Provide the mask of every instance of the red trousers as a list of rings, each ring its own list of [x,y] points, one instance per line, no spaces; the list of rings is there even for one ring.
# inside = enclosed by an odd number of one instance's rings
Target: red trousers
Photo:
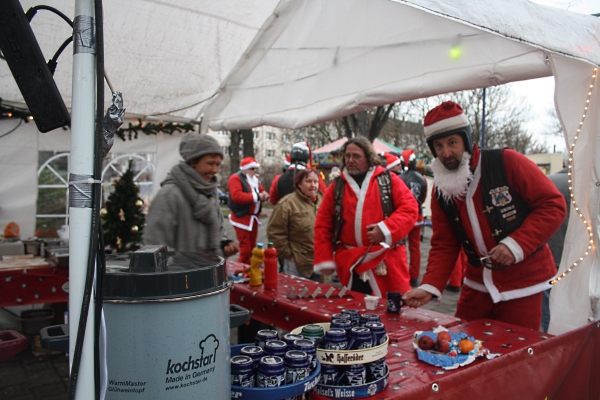
[[[250,265],[252,253],[252,249],[256,246],[259,226],[259,224],[254,221],[253,225],[253,229],[250,231],[239,228],[234,226],[234,227],[239,244],[239,253],[238,262]]]
[[[492,319],[509,323],[539,331],[541,322],[542,310],[542,293],[538,293],[530,296],[497,303],[494,303],[489,294],[471,288],[463,285],[457,306],[456,317],[469,321],[480,319]]]
[[[409,271],[410,279],[418,280],[420,275],[421,261],[421,251],[420,246],[421,244],[422,226],[423,225],[419,224],[413,227],[408,236],[408,248],[410,255],[410,260]],[[422,222],[424,219],[423,214],[419,214],[417,221],[417,223]]]

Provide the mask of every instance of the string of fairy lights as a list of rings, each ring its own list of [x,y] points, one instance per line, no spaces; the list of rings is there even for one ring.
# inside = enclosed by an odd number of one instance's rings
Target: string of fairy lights
[[[578,127],[577,132],[571,145],[569,150],[568,169],[568,176],[569,192],[573,209],[578,215],[585,225],[589,236],[589,243],[586,250],[583,255],[561,274],[561,275],[549,282],[553,285],[561,280],[573,270],[584,258],[588,256],[594,245],[594,234],[592,228],[591,221],[587,220],[580,210],[573,191],[573,156],[575,147],[585,121],[593,90],[597,75],[597,68],[594,68],[588,92],[583,114]]]

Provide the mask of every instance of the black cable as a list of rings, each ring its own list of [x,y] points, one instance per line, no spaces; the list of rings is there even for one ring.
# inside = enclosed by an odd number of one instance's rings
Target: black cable
[[[96,400],[100,400],[101,386],[99,344],[99,338],[101,315],[102,314],[105,268],[104,245],[100,215],[102,190],[101,182],[102,160],[102,147],[104,132],[104,49],[103,22],[103,9],[102,0],[95,0],[96,42],[97,49],[96,62],[96,85],[97,95],[96,104],[97,106],[94,157],[94,180],[99,183],[94,184],[94,199],[92,233],[96,233],[98,239],[97,244],[98,258],[101,260],[96,269],[96,320],[94,336],[95,344],[94,358],[95,372],[95,396]]]
[[[47,65],[51,73],[53,76],[56,69],[57,64],[57,60],[66,47],[73,41],[73,37],[71,36],[63,42],[63,43],[55,53],[53,57],[48,61]]]
[[[63,13],[57,9],[53,7],[45,5],[40,5],[32,7],[25,13],[25,14],[29,22],[31,22],[31,21],[36,14],[38,10],[45,10],[50,11],[61,17],[64,20],[73,28],[73,22]]]
[[[0,139],[8,135],[16,130],[22,124],[23,120],[21,119],[20,118],[19,122],[16,127],[5,133],[1,135],[0,134]]]

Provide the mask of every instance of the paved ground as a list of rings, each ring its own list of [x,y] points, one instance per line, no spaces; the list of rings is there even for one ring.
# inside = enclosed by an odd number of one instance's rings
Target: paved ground
[[[52,355],[34,355],[30,348],[7,360],[0,362],[0,400],[44,400],[65,399],[68,385],[68,358],[64,354]],[[430,304],[424,307],[446,314],[454,315],[458,293],[445,291],[442,302],[438,304]],[[432,231],[427,227],[422,244],[422,264],[421,273],[424,272],[427,255],[429,251],[429,241]],[[259,232],[259,241],[266,244],[266,225],[268,220],[269,210],[265,210],[262,220],[263,224]],[[235,239],[235,232],[227,222],[229,238]],[[30,344],[33,338],[29,337]],[[232,257],[233,261],[238,257]],[[0,326],[0,330],[5,329]]]

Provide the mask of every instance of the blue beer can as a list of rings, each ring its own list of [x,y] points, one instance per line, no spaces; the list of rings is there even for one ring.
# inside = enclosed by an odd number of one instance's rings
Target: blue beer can
[[[346,367],[344,372],[345,378],[345,383],[349,386],[358,386],[366,384],[366,369],[364,364],[358,364],[356,365],[351,365]]]
[[[321,374],[319,383],[323,385],[336,385],[339,377],[340,370],[338,366],[333,365],[321,364]]]
[[[349,333],[352,328],[352,323],[350,319],[336,319],[331,322],[330,327],[331,328],[343,329],[344,330],[349,334]]]
[[[369,328],[371,332],[374,347],[385,343],[386,337],[386,332],[385,325],[380,322],[370,322],[366,323],[365,327]]]
[[[285,385],[285,380],[286,370],[283,359],[277,356],[265,356],[261,358],[258,366],[256,378],[257,387],[275,387]]]
[[[255,338],[255,344],[260,347],[264,349],[266,342],[270,340],[278,340],[279,338],[277,331],[264,329],[265,330],[259,330],[256,335]]]
[[[281,340],[270,340],[265,343],[264,351],[267,355],[278,356],[283,358],[288,349],[286,342]]]
[[[356,350],[369,348],[373,347],[373,342],[370,329],[365,327],[356,327],[351,329],[349,337],[348,350]]]
[[[352,323],[352,326],[355,327],[359,325],[359,317],[360,315],[359,310],[355,309],[343,309],[342,308],[341,313],[348,314]]]
[[[367,323],[372,322],[381,322],[379,315],[370,313],[366,313],[359,316],[359,325],[362,327],[366,326]]]
[[[310,376],[310,361],[307,353],[303,351],[297,350],[291,350],[287,351],[284,357],[284,363],[286,367],[286,378],[285,383],[287,384],[297,382],[305,379]]]
[[[240,351],[240,355],[243,355],[251,357],[253,361],[254,365],[255,371],[261,358],[265,355],[264,351],[261,347],[257,346],[243,346]]]
[[[350,319],[350,315],[349,314],[341,313],[331,314],[331,321],[338,319]]]
[[[288,349],[293,349],[293,345],[294,341],[303,339],[305,338],[301,335],[288,333],[284,335],[282,339],[285,341],[288,346]]]
[[[367,374],[370,382],[383,378],[385,374],[386,361],[385,357],[379,360],[366,364],[367,368]]]
[[[304,352],[308,355],[310,363],[311,372],[316,369],[317,362],[316,349],[316,345],[313,341],[306,339],[301,339],[303,340],[298,340],[294,342],[294,349],[299,350]]]
[[[239,355],[231,358],[230,362],[231,368],[231,384],[244,387],[254,387],[255,385],[254,364],[252,358],[248,356],[243,355]]]
[[[324,349],[331,350],[346,350],[348,345],[348,337],[346,332],[344,329],[336,328],[330,328],[325,334],[322,344]]]

